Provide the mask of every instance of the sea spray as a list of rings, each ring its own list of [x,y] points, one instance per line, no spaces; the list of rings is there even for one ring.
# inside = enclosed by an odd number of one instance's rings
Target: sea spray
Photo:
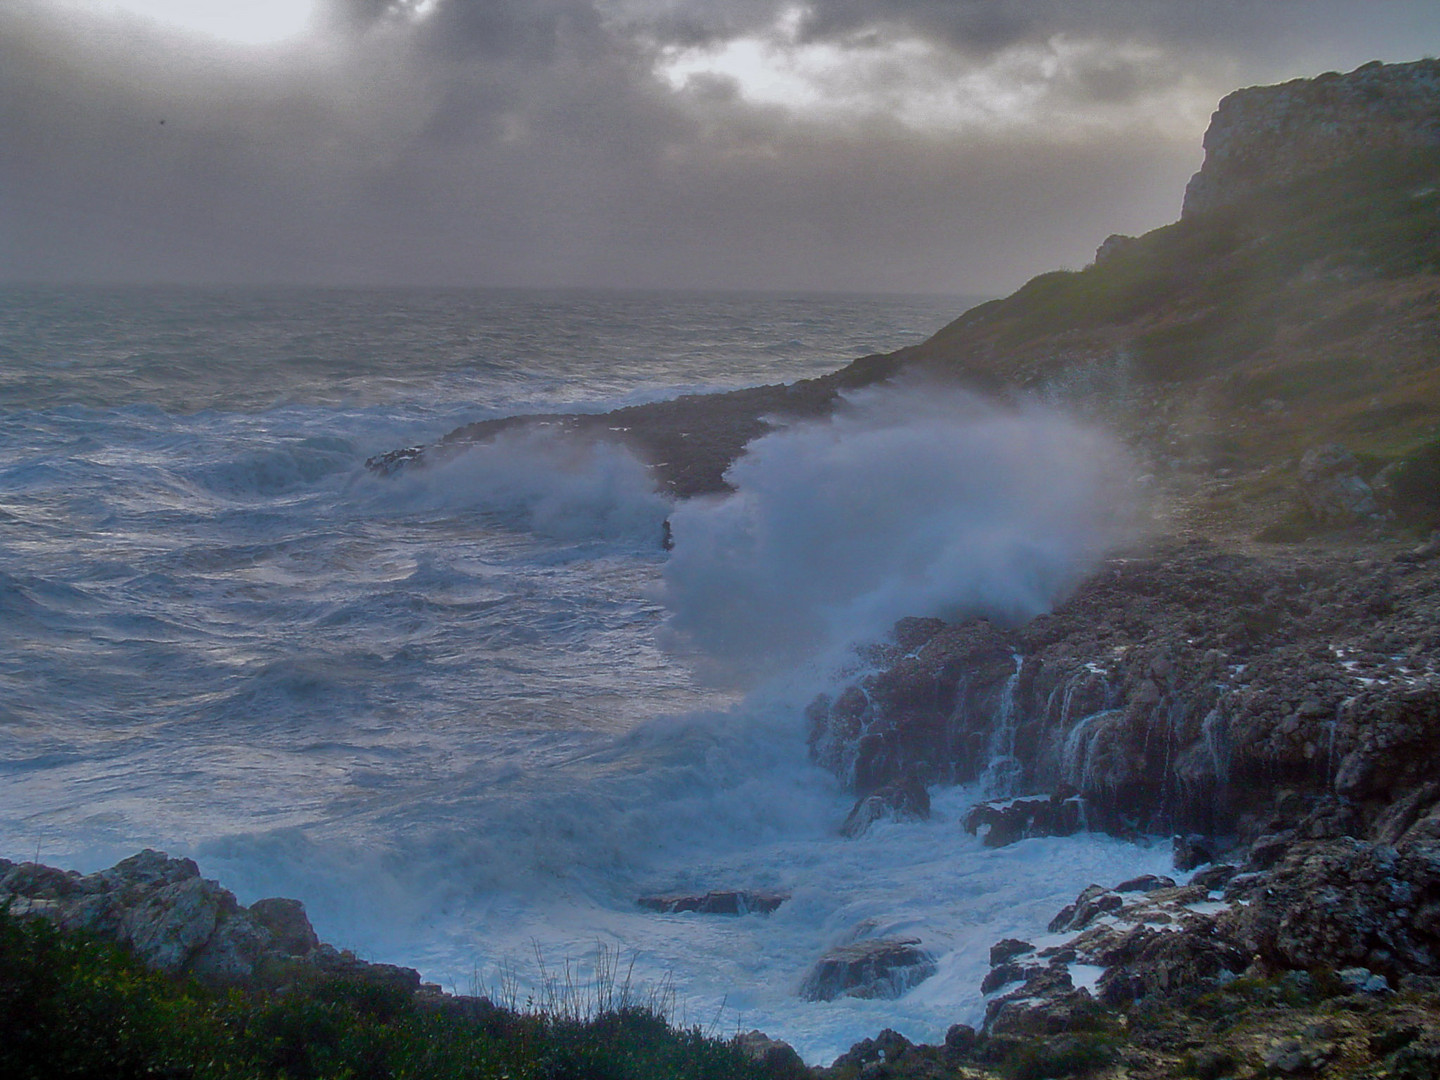
[[[830,418],[786,426],[751,443],[725,475],[735,493],[681,504],[671,516],[676,548],[664,572],[667,642],[678,651],[693,653],[710,676],[721,681],[750,682],[819,658],[833,661],[853,642],[878,639],[901,616],[989,617],[1014,623],[1045,611],[1135,525],[1130,463],[1115,439],[1042,403],[999,404],[955,388],[915,384],[858,393]]]
[[[566,434],[557,428],[538,426],[503,432],[492,439],[470,446],[429,468],[409,471],[396,484],[379,487],[408,508],[482,511],[492,523],[523,530],[551,540],[638,540],[658,549],[670,503],[656,491],[645,466],[627,449],[618,443]]]

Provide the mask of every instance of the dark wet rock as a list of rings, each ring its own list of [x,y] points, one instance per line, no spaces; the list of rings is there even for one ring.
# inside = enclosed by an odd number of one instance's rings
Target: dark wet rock
[[[978,1033],[970,1025],[956,1023],[947,1029],[944,1042],[945,1048],[952,1053],[962,1055],[968,1055],[974,1052],[979,1042]]]
[[[1191,879],[1191,884],[1200,886],[1208,890],[1223,889],[1237,874],[1237,868],[1230,864],[1218,863],[1207,867],[1194,874]]]
[[[1117,893],[1138,892],[1149,892],[1161,888],[1170,888],[1176,885],[1175,880],[1169,877],[1150,874],[1146,874],[1125,881],[1114,887],[1113,891]]]
[[[1014,809],[976,810],[972,824],[995,842],[1082,827],[1126,835],[1138,831],[1179,833],[1176,868],[1190,871],[1263,834],[1312,839],[1349,835],[1440,837],[1440,787],[1427,769],[1440,750],[1440,560],[1408,562],[1314,551],[1241,555],[1200,542],[1171,545],[1146,558],[1113,559],[1052,612],[1013,629],[977,619],[936,628],[927,623],[916,647],[807,711],[812,755],[864,795],[909,776],[928,783],[984,781],[993,788],[1035,792]]]
[[[1282,859],[1297,839],[1296,834],[1290,830],[1275,834],[1266,834],[1256,838],[1249,848],[1244,865],[1244,869],[1252,871],[1269,869]]]
[[[1440,975],[1440,843],[1422,840],[1393,847],[1351,839],[1297,843],[1250,893],[1238,925],[1238,936],[1248,949],[1280,968],[1363,967],[1394,982],[1405,974]]]
[[[1075,902],[1062,909],[1049,924],[1048,929],[1051,933],[1074,931],[1083,929],[1102,914],[1119,910],[1124,904],[1123,896],[1097,885],[1091,885],[1081,892]]]
[[[1172,843],[1172,864],[1177,871],[1187,872],[1214,861],[1218,851],[1217,842],[1212,838],[1195,834],[1174,837]]]
[[[873,1038],[866,1038],[856,1043],[832,1064],[833,1069],[863,1069],[876,1063],[897,1064],[913,1046],[909,1039],[891,1029],[886,1028]]]
[[[1001,847],[1025,838],[1049,836],[1069,836],[1081,831],[1085,824],[1084,806],[1078,798],[1039,797],[1007,800],[999,802],[978,804],[970,809],[963,820],[963,826],[971,835],[980,834],[986,847]]]
[[[936,969],[934,958],[920,947],[919,939],[879,938],[867,939],[833,948],[820,958],[807,974],[800,989],[801,998],[808,1001],[830,1001],[842,996],[865,998],[897,998],[932,975]]]
[[[914,778],[905,778],[888,784],[858,799],[841,826],[842,835],[853,838],[863,835],[875,822],[883,820],[908,821],[927,821],[931,816],[931,806],[929,796],[924,785]]]
[[[1017,939],[1007,938],[998,942],[991,947],[989,955],[989,961],[992,966],[1002,964],[1015,957],[1034,951],[1034,945],[1029,942]]]
[[[735,916],[755,913],[770,914],[790,898],[789,894],[772,892],[741,890],[719,890],[700,894],[667,894],[642,896],[636,901],[642,908],[661,913],[676,913],[689,912]]]
[[[1083,1026],[1086,1020],[1097,1013],[1099,1006],[1087,989],[1075,989],[1068,972],[1056,967],[1035,968],[1020,987],[989,1002],[985,1013],[985,1031],[991,1035],[1049,1033],[1067,1031]]]
[[[983,994],[989,994],[1010,983],[1023,981],[1032,968],[1013,962],[1005,962],[994,966],[981,982],[981,990]]]

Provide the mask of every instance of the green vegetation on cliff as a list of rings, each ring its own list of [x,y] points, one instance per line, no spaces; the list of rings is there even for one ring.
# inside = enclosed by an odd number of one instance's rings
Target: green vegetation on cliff
[[[289,1080],[444,1080],[448,1078],[508,1078],[512,1080],[642,1080],[653,1077],[729,1080],[769,1074],[732,1043],[672,1026],[655,1007],[622,1003],[584,1018],[568,1012],[510,1011],[473,999],[429,1000],[401,988],[359,979],[315,978],[278,993],[239,988],[221,991],[153,972],[118,947],[84,935],[63,933],[42,919],[19,919],[0,908],[0,1075],[10,1080],[56,1080],[60,1078],[239,1080],[282,1078]]]

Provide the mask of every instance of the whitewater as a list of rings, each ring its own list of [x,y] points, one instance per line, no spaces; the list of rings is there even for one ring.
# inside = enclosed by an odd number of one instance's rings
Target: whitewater
[[[759,1027],[821,1064],[885,1026],[933,1042],[953,1023],[980,1023],[989,946],[1006,935],[1038,940],[1052,914],[1085,886],[1168,869],[1168,846],[1085,836],[986,849],[959,824],[980,789],[936,787],[929,822],[882,822],[854,841],[837,832],[854,798],[806,758],[804,705],[859,663],[848,649],[904,613],[1032,615],[1105,545],[1096,515],[1115,470],[1098,435],[1044,412],[859,399],[850,420],[782,430],[756,444],[731,473],[736,495],[676,506],[659,495],[643,466],[620,448],[517,436],[387,480],[365,470],[366,458],[481,419],[535,411],[599,411],[685,393],[812,378],[861,355],[918,343],[966,307],[961,298],[426,291],[6,288],[0,304],[0,855],[92,871],[147,846],[190,857],[246,903],[276,894],[302,899],[321,938],[373,960],[411,965],[448,990],[542,997],[544,972],[588,972],[598,953],[619,957],[636,985],[664,988],[679,1020],[722,1034]],[[864,935],[919,937],[939,970],[899,1000],[800,1001],[797,987],[825,948]],[[658,915],[636,905],[640,894],[732,888],[787,892],[792,898],[770,916]],[[674,552],[659,543],[666,518],[674,524]]]

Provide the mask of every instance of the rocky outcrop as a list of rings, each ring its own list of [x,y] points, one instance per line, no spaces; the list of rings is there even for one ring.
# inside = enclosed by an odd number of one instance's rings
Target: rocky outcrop
[[[835,696],[818,699],[809,708],[811,754],[864,795],[907,777],[929,782],[983,782],[994,797],[1041,796],[1014,809],[977,810],[970,826],[988,828],[991,842],[1071,829],[1083,809],[1085,826],[1123,834],[1131,830],[1239,836],[1244,841],[1302,823],[1316,835],[1352,834],[1393,841],[1440,832],[1440,805],[1428,766],[1440,752],[1440,561],[1428,545],[1412,551],[1241,555],[1196,542],[1111,562],[1052,613],[1015,629],[980,621],[924,624],[921,643]]]
[[[1187,186],[1183,208],[1184,216],[1204,213],[1237,201],[1258,190],[1282,184],[1377,150],[1440,147],[1440,62],[1434,59],[1394,65],[1371,62],[1348,74],[1329,73],[1312,79],[1299,79],[1281,85],[1241,89],[1223,98],[1205,135],[1205,162]]]
[[[932,975],[936,969],[934,958],[920,947],[920,940],[909,938],[872,938],[837,946],[823,955],[808,972],[800,989],[800,997],[807,1001],[830,1001],[843,996],[862,998],[897,998]]]
[[[929,796],[923,784],[912,777],[905,777],[860,797],[850,811],[841,827],[841,834],[850,838],[861,836],[875,823],[882,820],[911,821],[922,821],[930,819],[931,807]]]
[[[216,882],[201,877],[195,862],[148,849],[106,870],[87,875],[32,863],[14,863],[0,858],[0,901],[13,915],[45,918],[64,930],[85,932],[128,948],[146,965],[161,972],[189,976],[210,984],[284,984],[309,974],[342,976],[413,991],[421,987],[419,974],[412,969],[366,962],[319,941],[299,901],[279,898],[261,900],[246,908]]]
[[[1051,942],[1036,951],[1026,943],[1002,942],[991,953],[992,970],[981,987],[987,995],[986,1029],[996,1033],[1061,1030],[1082,1013],[1221,986],[1243,974],[1253,978],[1310,978],[1310,972],[1333,972],[1339,991],[1377,995],[1402,987],[1433,989],[1440,974],[1440,842],[1425,839],[1393,847],[1348,838],[1295,842],[1268,869],[1239,872],[1232,866],[1183,886],[1162,882],[1139,893],[1091,885],[1050,921]],[[1252,850],[1249,866],[1272,857]],[[1076,987],[1076,974],[1083,970],[1089,985]]]
[[[781,1040],[773,1039],[758,1029],[735,1035],[734,1044],[749,1057],[764,1066],[767,1074],[773,1077],[809,1077],[809,1071],[800,1056],[791,1045]]]

